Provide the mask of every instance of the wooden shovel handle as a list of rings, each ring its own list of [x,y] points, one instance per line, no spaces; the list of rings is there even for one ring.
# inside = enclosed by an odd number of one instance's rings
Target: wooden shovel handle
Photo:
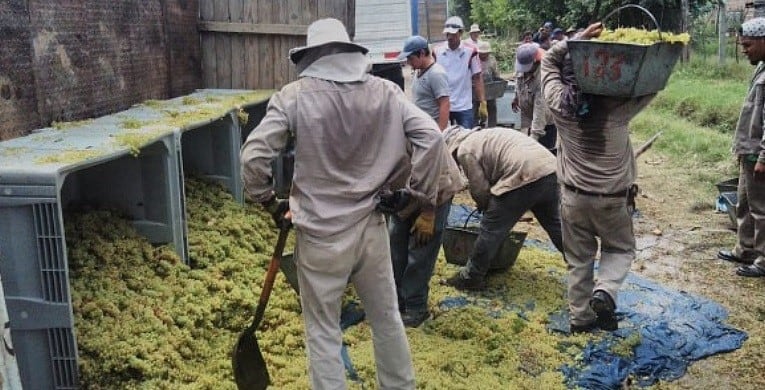
[[[283,226],[280,230],[275,248],[266,274],[264,284],[260,296],[253,321],[249,329],[254,332],[262,319],[273,287],[276,275],[279,271],[281,258],[286,242],[289,230],[289,226]]]

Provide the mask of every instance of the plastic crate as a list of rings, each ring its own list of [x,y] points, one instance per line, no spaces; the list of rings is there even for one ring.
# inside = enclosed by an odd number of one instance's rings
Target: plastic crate
[[[515,81],[509,81],[506,86],[504,94],[497,99],[497,122],[498,126],[508,127],[516,129],[519,129],[521,125],[521,121],[520,112],[514,112],[511,107],[511,103],[515,97]]]
[[[243,128],[251,126],[248,132],[258,124],[265,114],[265,107],[273,91],[269,90],[254,91],[242,90],[202,89],[188,95],[161,102],[161,106],[155,106],[154,116],[169,111],[181,116],[193,114],[199,116],[198,112],[207,113],[200,117],[198,121],[182,125],[177,132],[182,151],[183,173],[200,176],[219,182],[240,202],[244,202],[243,184],[241,178],[240,150],[243,138]],[[239,108],[247,114],[247,121],[242,121],[239,115]],[[187,102],[198,102],[193,104]]]
[[[136,228],[152,242],[173,244],[183,260],[187,259],[187,245],[183,223],[179,153],[174,132],[156,133],[152,130],[131,130],[131,134],[146,137],[136,156],[131,155],[132,149],[114,141],[123,130],[109,125],[110,118],[65,130],[45,129],[24,137],[0,143],[0,266],[11,333],[22,385],[28,389],[74,389],[79,387],[76,343],[70,293],[64,224],[64,211],[93,206],[119,210],[132,220]]]
[[[146,102],[122,112],[92,120],[68,125],[61,129],[41,129],[27,136],[0,143],[0,266],[10,327],[22,385],[28,389],[75,389],[79,387],[76,343],[70,293],[63,212],[84,207],[117,209],[130,219],[138,231],[155,244],[172,244],[184,262],[188,262],[183,171],[195,173],[222,181],[237,199],[243,200],[239,171],[239,150],[241,143],[239,108],[248,104],[260,104],[270,98],[271,91],[200,90],[191,95],[170,100]]]

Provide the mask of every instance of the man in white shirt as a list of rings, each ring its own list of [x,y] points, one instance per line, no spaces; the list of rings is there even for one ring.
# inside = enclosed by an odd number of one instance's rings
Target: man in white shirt
[[[488,113],[482,80],[482,71],[477,47],[469,43],[461,42],[461,36],[464,26],[461,18],[454,16],[446,20],[444,31],[447,39],[446,43],[434,48],[433,52],[437,63],[446,68],[451,93],[450,98],[450,121],[465,128],[473,128],[476,124],[473,115],[473,94],[472,87],[474,79],[476,83],[476,93],[479,103],[478,111],[480,119],[484,120],[488,118]]]

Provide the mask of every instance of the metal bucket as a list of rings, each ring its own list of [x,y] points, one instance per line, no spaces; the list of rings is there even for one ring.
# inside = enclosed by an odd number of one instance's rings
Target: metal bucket
[[[651,45],[644,45],[584,40],[569,40],[567,43],[578,85],[584,93],[627,98],[642,96],[658,92],[665,87],[672,70],[680,56],[684,45],[680,43],[659,42]],[[626,7],[637,8],[648,14],[655,24],[661,37],[661,30],[653,15],[642,6],[628,5],[619,8],[604,18]]]
[[[503,96],[508,84],[508,80],[497,80],[493,81],[484,83],[484,94],[486,100],[494,100],[499,98]]]
[[[462,227],[447,226],[444,232],[443,243],[442,245],[447,263],[458,265],[462,266],[466,264],[475,242],[480,232],[480,227],[468,227],[466,222],[470,220],[471,213]],[[490,260],[489,270],[506,270],[512,267],[515,263],[528,233],[522,232],[511,231],[505,239],[502,244],[496,255]]]
[[[725,192],[737,192],[739,180],[737,176],[736,178],[732,178],[718,183],[716,185],[719,193],[721,194]]]
[[[729,218],[733,224],[737,226],[737,222],[736,211],[738,198],[736,192],[722,192],[720,195],[724,201]]]

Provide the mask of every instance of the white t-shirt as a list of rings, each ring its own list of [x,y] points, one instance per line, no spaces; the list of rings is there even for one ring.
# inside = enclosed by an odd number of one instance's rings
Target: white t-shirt
[[[449,49],[447,41],[434,49],[434,53],[437,63],[444,67],[448,76],[450,91],[450,111],[453,112],[463,111],[472,109],[472,76],[481,72],[481,66],[476,47],[468,43],[462,42],[458,48],[454,50]]]

